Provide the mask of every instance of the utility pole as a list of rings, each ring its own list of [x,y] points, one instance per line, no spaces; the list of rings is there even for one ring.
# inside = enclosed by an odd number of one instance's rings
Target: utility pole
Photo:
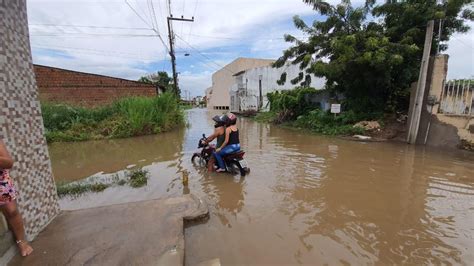
[[[412,111],[410,119],[410,123],[409,127],[408,132],[407,142],[411,144],[416,144],[416,141],[418,133],[421,115],[423,107],[423,100],[425,91],[427,75],[430,55],[432,43],[434,26],[434,20],[429,20],[426,31],[423,55],[421,63],[419,77],[415,94],[414,105],[415,106],[411,106]]]
[[[172,66],[174,87],[174,93],[178,96],[179,87],[178,84],[178,79],[176,69],[176,59],[174,51],[174,33],[171,26],[171,21],[175,20],[176,21],[190,22],[194,22],[194,17],[191,18],[193,19],[185,19],[182,15],[181,18],[174,18],[170,13],[170,15],[167,19],[168,30],[170,47],[170,54]]]

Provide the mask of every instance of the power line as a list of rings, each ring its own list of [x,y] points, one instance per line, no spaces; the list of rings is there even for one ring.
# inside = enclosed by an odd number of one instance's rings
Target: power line
[[[133,53],[130,53],[121,51],[107,50],[103,50],[86,48],[74,47],[63,46],[53,45],[48,45],[36,44],[34,45],[50,48],[58,48],[71,49],[80,50],[91,51],[107,53],[111,53],[127,55],[136,56],[149,56],[147,55]],[[154,56],[153,57],[156,55],[149,55],[150,57]]]
[[[182,17],[183,15],[184,17],[184,15],[186,0],[183,0]],[[182,35],[184,26],[184,23],[182,23],[181,26],[180,35]]]
[[[64,32],[66,33],[48,33],[30,34],[30,36],[51,36],[72,37],[82,37],[86,36],[105,37],[156,37],[156,35],[150,34],[126,34],[106,33],[85,33],[77,32],[73,33],[69,32]]]
[[[215,62],[209,57],[204,54],[190,44],[181,37],[178,35],[176,35],[176,36],[192,49],[194,50],[203,57],[210,61],[212,63],[223,69],[224,69],[229,72],[229,73],[234,74],[234,71],[232,71],[226,68],[226,67],[219,64]]]
[[[157,31],[160,36],[159,29],[159,28],[156,14],[153,2],[153,0],[150,0],[150,4],[152,9],[153,14],[153,18],[155,22],[156,28]]]
[[[131,27],[121,27],[103,26],[83,25],[63,24],[38,24],[34,23],[36,24],[29,24],[29,26],[35,26],[54,27],[66,27],[85,28],[104,29],[110,29],[129,30],[152,30],[151,28]]]
[[[126,57],[126,53],[124,57],[123,53],[112,51],[97,50],[91,49],[85,49],[69,47],[58,47],[52,46],[36,45],[32,45],[32,47],[40,49],[57,50],[61,51],[72,52],[81,54],[96,55],[110,57],[110,56],[114,57],[130,59],[146,61],[154,61],[151,59],[143,58],[127,56]]]
[[[159,33],[158,29],[151,26],[149,24],[137,11],[133,8],[127,0],[124,0],[125,2],[134,13],[147,25],[152,28],[153,31],[155,31],[156,35],[160,40],[164,46],[166,50],[169,50],[164,41]],[[153,18],[152,21],[153,23]]]
[[[134,13],[148,26],[151,28],[152,28],[154,27],[150,26],[148,22],[135,10],[127,0],[124,0],[125,2]]]
[[[470,44],[465,42],[460,38],[459,38],[454,35],[450,36],[457,40],[462,44],[465,45],[465,46],[470,48],[473,49],[473,46]]]
[[[200,0],[196,0],[194,9],[193,14],[192,18],[193,17],[195,17],[199,1]],[[187,40],[189,41],[190,39],[190,35],[193,29],[193,25],[194,25],[193,23],[190,27],[190,30],[189,31]]]
[[[195,58],[205,65],[210,68],[214,71],[218,71],[220,68],[217,67],[208,63],[207,61],[201,59]],[[183,49],[184,51],[184,48],[180,46],[177,46],[177,47]]]
[[[150,0],[147,0],[147,8],[150,15],[153,28],[159,33],[158,25],[156,25],[155,20],[155,15],[154,17],[153,12],[150,4]]]
[[[150,17],[148,17],[148,15],[151,15],[149,14],[147,15],[147,11],[146,13],[145,11],[140,5],[139,1],[137,0],[135,0],[136,5],[145,16],[145,17],[147,20],[147,22],[149,18],[151,20],[153,19]],[[152,25],[153,25],[153,21],[152,20]]]
[[[216,39],[233,40],[245,40],[242,38],[231,37],[213,36],[205,35],[193,34],[189,34],[192,36],[204,38]],[[248,38],[248,40],[283,40],[286,38],[282,37],[271,37],[267,38]],[[295,36],[295,38],[304,39],[302,38],[307,38],[307,36]]]
[[[169,48],[168,48],[159,31],[159,28],[156,14],[153,2],[153,0],[149,0],[153,14],[153,20],[155,21],[156,29],[157,36],[158,36],[162,44],[169,53]]]

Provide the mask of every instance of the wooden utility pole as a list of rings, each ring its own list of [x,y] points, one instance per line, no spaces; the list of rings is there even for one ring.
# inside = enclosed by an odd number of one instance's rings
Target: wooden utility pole
[[[423,55],[421,63],[419,77],[415,94],[414,106],[411,106],[412,111],[410,119],[410,123],[408,131],[407,142],[411,144],[415,144],[417,139],[420,121],[423,105],[423,100],[425,91],[427,75],[433,35],[434,25],[434,20],[429,20],[426,31]]]
[[[178,96],[179,88],[178,83],[178,79],[176,69],[176,59],[174,51],[174,34],[171,25],[171,21],[175,20],[177,21],[190,22],[194,22],[194,17],[191,18],[193,19],[186,19],[181,16],[181,18],[174,18],[170,13],[170,17],[167,17],[168,30],[169,36],[170,50],[170,54],[172,66],[173,76],[174,93]]]

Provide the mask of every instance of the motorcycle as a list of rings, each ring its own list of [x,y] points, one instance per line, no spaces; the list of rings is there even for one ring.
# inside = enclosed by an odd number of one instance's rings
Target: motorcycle
[[[240,151],[233,153],[227,155],[223,157],[226,172],[228,172],[232,174],[236,174],[240,173],[241,176],[245,176],[246,174],[250,172],[250,168],[248,168],[247,163],[244,157],[245,152],[241,149]],[[212,154],[215,150],[215,146],[209,145],[206,141],[207,138],[204,133],[199,141],[198,145],[198,149],[202,149],[200,151],[193,154],[191,160],[194,164],[198,164],[203,167],[207,166]]]

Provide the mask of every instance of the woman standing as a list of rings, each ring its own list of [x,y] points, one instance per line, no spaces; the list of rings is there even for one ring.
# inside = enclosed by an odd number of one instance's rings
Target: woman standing
[[[9,175],[9,171],[13,166],[13,160],[7,150],[4,142],[0,139],[0,208],[16,238],[16,243],[23,257],[30,255],[33,251],[33,249],[25,239],[24,226],[21,214],[19,213],[16,202],[17,193],[15,189],[12,181]]]

